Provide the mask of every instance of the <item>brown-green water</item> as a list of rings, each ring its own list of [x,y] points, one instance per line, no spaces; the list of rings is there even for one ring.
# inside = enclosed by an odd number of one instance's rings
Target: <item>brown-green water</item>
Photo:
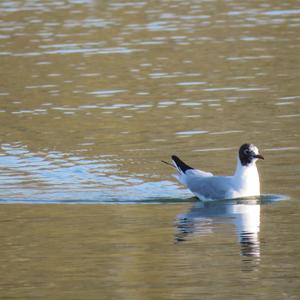
[[[119,1],[74,0],[56,1],[4,1],[0,2],[0,134],[0,299],[299,299],[300,291],[300,235],[300,187],[299,123],[300,117],[300,62],[299,49],[300,9],[296,2],[252,1]],[[234,171],[237,148],[244,142],[255,143],[267,159],[259,164],[264,197],[257,199],[203,204],[197,201],[171,177],[172,170],[159,162],[176,153],[193,166],[219,174],[229,174]]]

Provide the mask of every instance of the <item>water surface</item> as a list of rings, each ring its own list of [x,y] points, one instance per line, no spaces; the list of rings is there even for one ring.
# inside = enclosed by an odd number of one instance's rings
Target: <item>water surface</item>
[[[1,246],[0,299],[100,299],[160,299],[297,299],[299,294],[299,169],[300,90],[299,85],[299,38],[300,12],[295,3],[216,1],[72,1],[1,1],[0,6],[0,129],[0,196]],[[237,148],[244,142],[256,143],[267,160],[258,164],[264,197],[257,202],[200,204],[172,178],[172,170],[159,162],[177,154],[193,166],[219,174],[227,175],[234,172]]]

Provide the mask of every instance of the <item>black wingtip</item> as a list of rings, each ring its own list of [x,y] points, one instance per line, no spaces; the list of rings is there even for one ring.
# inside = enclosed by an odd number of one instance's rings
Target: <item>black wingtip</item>
[[[180,159],[175,155],[172,155],[171,157],[172,159],[175,163],[178,168],[184,173],[188,170],[190,169],[194,169],[193,168],[186,164]]]
[[[179,159],[176,155],[172,155],[171,157],[173,161],[174,160],[175,161]]]

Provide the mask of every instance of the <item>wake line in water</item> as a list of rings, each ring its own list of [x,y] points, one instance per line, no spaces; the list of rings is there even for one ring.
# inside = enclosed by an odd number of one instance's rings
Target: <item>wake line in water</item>
[[[193,197],[191,198],[179,199],[173,198],[175,199],[169,198],[164,198],[135,200],[129,200],[131,199],[125,200],[112,199],[100,200],[74,200],[70,199],[62,200],[48,200],[50,199],[45,200],[39,199],[40,200],[26,199],[20,199],[16,198],[8,199],[0,199],[0,204],[57,204],[76,204],[74,205],[103,204],[101,205],[110,204],[126,205],[135,204],[169,204],[188,203],[192,203],[197,201],[197,199]]]
[[[39,204],[72,204],[82,205],[97,204],[104,205],[111,204],[124,205],[151,204],[173,204],[202,202],[195,197],[175,198],[171,198],[155,197],[146,199],[136,199],[124,196],[123,198],[109,198],[105,199],[101,198],[97,199],[37,199],[15,198],[0,199],[0,204]],[[234,202],[239,203],[246,203],[255,200],[261,204],[265,205],[281,201],[285,201],[289,199],[286,195],[270,194],[265,194],[258,197],[253,197],[236,199],[232,200],[225,200],[211,201],[209,202],[222,203],[223,205],[227,202],[230,203]]]

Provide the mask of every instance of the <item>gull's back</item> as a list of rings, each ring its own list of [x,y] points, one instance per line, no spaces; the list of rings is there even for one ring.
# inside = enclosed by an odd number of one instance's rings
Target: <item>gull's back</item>
[[[186,185],[198,198],[206,200],[215,200],[222,199],[231,198],[234,191],[234,186],[233,177],[231,176],[190,176],[186,173]]]
[[[232,190],[233,180],[233,176],[215,176],[211,173],[196,169],[191,168],[189,169],[185,169],[184,172],[175,164],[177,168],[178,172],[175,176],[178,180],[194,193],[198,198],[206,200],[217,199],[224,199],[230,196],[228,192]]]

